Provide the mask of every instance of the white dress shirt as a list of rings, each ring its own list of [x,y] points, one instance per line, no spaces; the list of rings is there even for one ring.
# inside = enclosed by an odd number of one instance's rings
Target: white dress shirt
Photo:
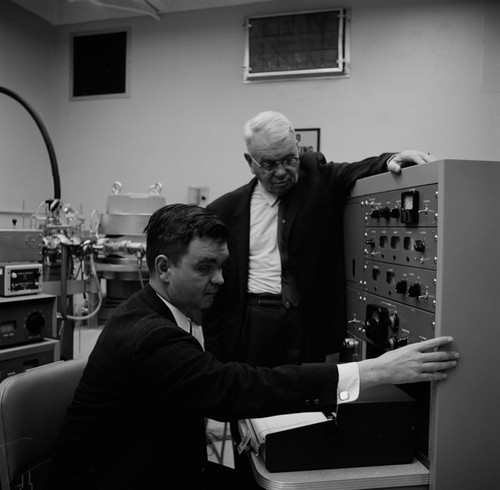
[[[279,198],[266,191],[259,181],[252,194],[250,212],[249,271],[247,293],[264,293],[281,294],[281,261],[278,246],[277,234]]]

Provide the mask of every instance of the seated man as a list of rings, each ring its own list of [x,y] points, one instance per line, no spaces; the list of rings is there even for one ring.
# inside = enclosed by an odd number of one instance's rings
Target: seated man
[[[118,307],[98,338],[70,407],[58,442],[46,490],[80,490],[241,489],[253,482],[237,482],[231,469],[207,462],[204,419],[209,418],[222,421],[314,410],[335,411],[339,392],[349,391],[349,397],[353,401],[361,390],[377,384],[444,380],[447,369],[456,366],[457,353],[435,350],[453,341],[448,337],[433,339],[389,352],[378,358],[339,366],[326,363],[282,366],[274,368],[258,368],[236,363],[221,363],[217,358],[203,350],[201,328],[196,324],[223,282],[221,267],[228,256],[225,225],[212,213],[198,206],[176,204],[163,207],[152,215],[146,228],[147,242],[146,258],[151,282]]]

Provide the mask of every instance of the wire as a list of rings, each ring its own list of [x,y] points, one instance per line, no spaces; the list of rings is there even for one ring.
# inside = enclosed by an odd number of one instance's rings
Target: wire
[[[223,432],[222,436],[217,436],[211,431],[206,431],[207,446],[211,449],[212,453],[216,459],[219,464],[224,464],[224,459],[226,442],[228,439],[228,422],[225,422],[223,428]],[[217,447],[217,443],[221,442],[221,446],[220,451]],[[205,422],[206,430],[208,426],[208,421],[206,418]]]
[[[95,236],[98,240],[99,236],[98,231],[99,231],[100,219],[100,215],[97,209],[94,209],[91,214],[90,218],[89,227],[89,231],[91,236]]]
[[[83,316],[76,316],[66,315],[66,318],[75,321],[81,321],[88,320],[94,317],[98,313],[101,308],[103,301],[103,295],[98,276],[95,267],[94,260],[92,255],[89,255],[90,260],[91,278],[94,277],[96,281],[98,292],[98,303],[94,311],[87,315]]]

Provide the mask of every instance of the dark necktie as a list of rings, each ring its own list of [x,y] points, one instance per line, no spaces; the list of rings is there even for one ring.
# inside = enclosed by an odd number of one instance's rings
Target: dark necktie
[[[283,305],[287,308],[298,305],[300,301],[300,294],[294,278],[292,275],[289,265],[289,258],[286,243],[287,237],[286,214],[286,200],[280,200],[279,202],[278,219],[278,245],[281,261],[281,273],[282,299]]]

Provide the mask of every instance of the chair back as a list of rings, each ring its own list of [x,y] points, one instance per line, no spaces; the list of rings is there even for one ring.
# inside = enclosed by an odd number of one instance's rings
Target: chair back
[[[75,389],[80,379],[87,361],[86,359],[65,360],[45,365],[8,377],[0,383],[0,487],[5,490],[12,488],[12,483],[25,473],[50,460],[61,427],[66,413],[66,409],[72,400]]]

